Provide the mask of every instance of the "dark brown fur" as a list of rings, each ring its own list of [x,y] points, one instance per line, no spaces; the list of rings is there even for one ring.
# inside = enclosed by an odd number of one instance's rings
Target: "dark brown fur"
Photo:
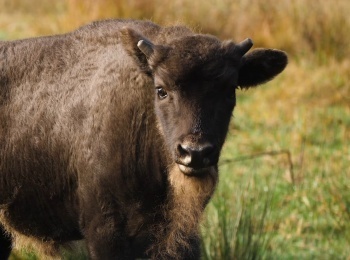
[[[217,164],[235,102],[235,90],[237,86],[246,87],[258,85],[271,79],[283,70],[287,63],[286,54],[276,50],[258,50],[240,57],[233,42],[223,42],[212,36],[195,34],[185,26],[161,27],[148,21],[110,20],[89,24],[69,34],[0,43],[0,222],[11,235],[15,246],[24,240],[30,244],[43,244],[43,254],[57,255],[61,246],[76,240],[85,239],[90,257],[94,259],[132,259],[139,256],[161,259],[198,259],[200,254],[198,227],[202,213],[213,193],[218,179]],[[140,40],[154,44],[152,55],[148,57],[137,47]],[[163,99],[154,94],[154,87],[165,91],[167,97]],[[188,152],[193,153],[190,161]]]
[[[0,259],[6,259],[9,257],[11,249],[11,241],[10,237],[5,231],[2,226],[1,224],[0,226]]]

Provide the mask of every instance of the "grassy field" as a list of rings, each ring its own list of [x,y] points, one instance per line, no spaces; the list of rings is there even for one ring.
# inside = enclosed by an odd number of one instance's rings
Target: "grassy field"
[[[279,48],[288,52],[290,63],[285,71],[273,81],[263,86],[238,93],[237,106],[220,163],[220,183],[214,198],[207,208],[202,227],[204,259],[350,259],[350,32],[350,2],[345,0],[322,1],[284,0],[207,0],[175,0],[165,4],[159,0],[150,1],[142,0],[105,0],[93,1],[65,0],[59,1],[37,0],[33,6],[33,0],[0,0],[0,39],[14,39],[69,31],[92,20],[114,17],[149,19],[164,25],[179,23],[190,25],[197,31],[216,35],[222,39],[233,39],[238,41],[251,36],[256,47]],[[11,259],[21,259],[20,253],[16,252]],[[21,257],[35,259],[35,255],[25,255]]]

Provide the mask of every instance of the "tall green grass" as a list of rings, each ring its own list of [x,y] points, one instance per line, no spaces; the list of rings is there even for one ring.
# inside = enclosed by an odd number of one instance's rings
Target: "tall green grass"
[[[251,187],[252,176],[238,184],[233,184],[232,177],[227,176],[227,172],[222,171],[221,175],[224,180],[220,184],[218,191],[206,210],[205,220],[202,229],[202,245],[203,259],[211,260],[218,259],[257,259],[265,256],[271,236],[265,232],[265,223],[269,216],[270,207],[269,206],[272,198],[272,194],[267,186],[264,191],[259,191]],[[257,199],[261,199],[258,204]]]
[[[37,0],[34,5],[32,0],[0,0],[0,39],[12,39],[70,31],[92,20],[115,17],[122,18],[149,19],[164,25],[180,23],[189,25],[199,32],[215,34],[222,39],[241,40],[250,36],[257,47],[278,48],[288,51],[290,63],[285,71],[272,82],[260,87],[237,93],[237,105],[222,156],[220,171],[220,181],[216,194],[207,209],[202,225],[203,259],[349,259],[350,255],[350,75],[350,2],[345,0],[326,1],[322,0],[307,1],[301,0],[207,0],[175,0],[170,2],[139,0],[67,0],[55,1]],[[36,255],[26,254],[23,259],[35,259]],[[290,157],[278,152],[289,151]]]

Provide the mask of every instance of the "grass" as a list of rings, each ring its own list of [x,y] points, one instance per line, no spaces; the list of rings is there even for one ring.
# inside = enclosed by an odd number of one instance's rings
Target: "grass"
[[[53,2],[37,0],[34,7],[31,0],[0,0],[0,39],[15,39],[47,34],[67,32],[93,20],[112,17],[143,19],[149,19],[162,24],[183,23],[192,26],[195,30],[216,35],[223,39],[241,40],[250,36],[258,47],[280,48],[288,52],[290,63],[285,71],[273,81],[263,86],[238,93],[237,106],[222,157],[220,169],[220,181],[216,194],[208,206],[202,225],[203,259],[350,259],[350,72],[350,15],[350,2],[345,0],[321,1],[285,0],[281,1],[267,0],[214,0],[202,1],[174,0],[165,4],[159,0],[150,1],[142,0],[102,0],[96,1],[62,0]],[[290,152],[293,169],[291,174],[290,162],[285,154],[254,156],[263,153],[283,150]],[[22,259],[36,259],[35,255],[26,254]],[[231,160],[245,156],[251,156],[250,160]],[[13,255],[12,260],[22,257]]]
[[[223,153],[224,158],[238,158],[245,154],[255,154],[262,151],[276,151],[288,149],[292,155],[294,170],[294,184],[292,180],[289,163],[285,155],[258,157],[252,160],[238,161],[221,167],[221,180],[218,192],[208,210],[208,215],[212,216],[213,205],[217,211],[221,208],[216,206],[225,195],[229,194],[233,197],[230,201],[235,205],[226,205],[227,211],[221,214],[231,215],[232,221],[242,216],[248,223],[242,223],[243,233],[236,232],[235,236],[241,237],[246,230],[251,230],[250,225],[258,225],[263,221],[262,230],[260,226],[252,231],[262,242],[255,244],[256,248],[246,250],[250,252],[259,252],[256,258],[252,257],[237,257],[237,259],[345,259],[350,255],[349,243],[350,239],[349,218],[349,147],[344,145],[345,135],[349,134],[350,125],[348,119],[349,109],[337,106],[333,107],[317,108],[311,111],[304,107],[292,108],[294,116],[290,121],[284,119],[284,111],[277,112],[277,121],[266,124],[263,112],[258,114],[262,117],[253,119],[240,112],[253,104],[254,97],[264,98],[275,86],[270,86],[249,97],[244,97],[236,112],[232,131]],[[217,221],[207,217],[206,225],[219,230],[223,222]],[[238,207],[242,211],[254,211],[255,220],[249,216],[240,215],[234,207]],[[245,193],[250,195],[244,198],[245,204],[240,204],[235,194]],[[211,259],[234,259],[223,257],[212,257]],[[231,225],[228,232],[235,230],[235,226]],[[249,189],[243,184],[249,181]],[[264,192],[270,192],[269,196],[264,196]],[[210,251],[215,252],[214,246]],[[242,96],[250,94],[244,92]],[[264,111],[262,107],[257,111]],[[216,237],[211,241],[218,241]],[[235,248],[236,244],[230,247]]]

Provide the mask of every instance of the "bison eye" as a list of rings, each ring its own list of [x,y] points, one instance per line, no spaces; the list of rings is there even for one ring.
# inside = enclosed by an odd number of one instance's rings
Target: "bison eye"
[[[159,99],[161,99],[161,100],[166,98],[168,95],[168,93],[161,87],[157,87],[156,90],[157,96],[158,94]]]

